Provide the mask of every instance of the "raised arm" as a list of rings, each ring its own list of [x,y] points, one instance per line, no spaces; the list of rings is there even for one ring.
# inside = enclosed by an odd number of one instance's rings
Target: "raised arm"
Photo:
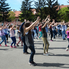
[[[55,22],[54,18],[52,22],[49,26],[49,27],[53,25]]]
[[[32,23],[29,27],[25,28],[25,31],[29,31],[30,30],[39,23],[40,19],[39,16],[36,21]]]
[[[68,21],[67,23],[64,24],[67,25],[69,24],[69,23]]]
[[[15,25],[14,24],[11,28],[11,30],[13,30]]]
[[[50,18],[50,15],[48,15],[45,20],[45,21],[49,20],[47,19]]]
[[[46,27],[46,26],[50,21],[49,17],[48,20],[49,21],[46,21],[44,25],[43,24],[42,28]]]

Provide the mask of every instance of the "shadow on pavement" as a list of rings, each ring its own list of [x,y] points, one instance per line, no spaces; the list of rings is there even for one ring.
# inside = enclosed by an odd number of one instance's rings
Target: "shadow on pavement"
[[[38,49],[43,50],[43,48],[36,48],[35,46],[35,49]]]
[[[66,49],[66,47],[49,47],[49,49]],[[35,49],[38,49],[43,50],[43,48],[39,48],[35,47]]]
[[[53,42],[67,42],[67,40],[53,40]]]
[[[54,54],[49,56],[62,56],[69,57],[69,55],[65,54]]]
[[[43,55],[43,53],[35,53],[35,55]]]
[[[7,49],[0,49],[1,50],[9,50]]]
[[[54,54],[49,52],[49,56],[62,56],[69,57],[69,54]],[[35,55],[43,55],[43,53],[35,53]],[[46,56],[45,54],[44,56]]]
[[[66,49],[66,47],[51,47],[48,49]]]
[[[17,46],[16,50],[17,49],[23,49],[23,46]]]
[[[35,43],[33,44],[43,45],[43,43]]]
[[[37,66],[39,66],[43,67],[41,66],[46,67],[58,67],[65,68],[69,68],[69,67],[65,67],[62,65],[69,65],[69,64],[65,64],[59,63],[42,63],[44,64],[40,63],[37,63]]]

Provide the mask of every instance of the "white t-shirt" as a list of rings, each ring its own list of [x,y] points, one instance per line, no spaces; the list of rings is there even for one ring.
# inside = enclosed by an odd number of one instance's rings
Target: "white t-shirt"
[[[65,25],[61,25],[61,30],[63,31],[67,29],[67,26]]]
[[[61,30],[61,25],[57,25],[56,28],[56,29]]]
[[[15,35],[14,30],[10,28],[10,37],[14,37]]]

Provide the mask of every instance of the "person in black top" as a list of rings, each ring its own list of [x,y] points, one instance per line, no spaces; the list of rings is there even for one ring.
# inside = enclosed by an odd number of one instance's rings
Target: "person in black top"
[[[25,43],[27,47],[31,50],[31,56],[30,54],[29,64],[33,65],[34,67],[36,64],[33,59],[35,53],[34,42],[33,40],[31,31],[33,28],[34,27],[39,23],[40,19],[39,16],[36,21],[31,24],[29,23],[31,22],[26,22],[24,25],[24,31]]]
[[[46,30],[45,28],[48,23],[49,23],[50,19],[50,15],[48,15],[44,22],[44,23],[41,29],[42,31],[42,38],[44,45],[44,51],[43,55],[48,55],[48,50],[49,44],[47,39],[47,35]]]

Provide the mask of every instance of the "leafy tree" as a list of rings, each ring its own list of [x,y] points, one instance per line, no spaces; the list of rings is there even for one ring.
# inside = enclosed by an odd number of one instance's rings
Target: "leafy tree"
[[[35,2],[35,6],[37,10],[38,14],[35,16],[40,16],[42,21],[43,17],[44,18],[43,14],[44,14],[46,10],[43,9],[46,7],[46,0],[38,0],[36,1]]]
[[[32,10],[26,10],[26,11],[21,13],[19,17],[20,22],[21,21],[25,21],[23,20],[26,19],[32,21],[34,20],[34,16],[31,11]]]
[[[2,14],[0,14],[0,23],[2,20]],[[1,12],[0,11],[0,13],[1,13]]]
[[[0,15],[3,15],[1,17],[4,24],[4,21],[7,21],[7,18],[10,16],[7,15],[10,9],[11,8],[7,6],[9,6],[7,2],[6,4],[6,0],[0,0]]]
[[[10,22],[15,20],[15,13],[13,11],[9,11],[8,15],[9,15],[8,21],[10,21]]]
[[[58,16],[57,11],[58,5],[59,5],[57,1],[58,0],[47,0],[48,11],[48,15],[49,13],[52,19],[58,19],[56,17]]]
[[[65,20],[66,22],[69,21],[69,11],[68,7],[65,7],[61,9],[58,11],[58,13],[60,17],[59,16],[59,21]]]
[[[57,12],[56,8],[57,10],[59,3],[58,5],[58,1],[54,0],[37,0],[37,2],[35,2],[35,6],[37,9],[38,14],[41,18],[42,19],[46,17],[48,15],[52,16],[51,17],[51,19],[56,19],[57,21],[57,16],[58,16]]]
[[[35,5],[36,9],[40,9],[46,6],[46,0],[37,0],[36,2],[35,0]]]
[[[31,9],[30,11],[32,1],[30,0],[24,0],[23,2],[22,0],[21,10],[22,12],[19,17],[21,22],[22,21],[25,19],[29,20],[33,20],[34,18],[34,14],[33,16]]]
[[[28,10],[32,7],[31,6],[32,1],[30,0],[23,0],[22,2],[21,11]]]

